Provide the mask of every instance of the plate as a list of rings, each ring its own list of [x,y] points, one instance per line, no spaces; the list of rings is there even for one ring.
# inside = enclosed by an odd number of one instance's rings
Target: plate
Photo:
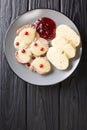
[[[77,28],[73,22],[67,17],[61,13],[57,11],[48,9],[37,9],[30,11],[18,17],[11,25],[8,30],[6,34],[5,41],[5,54],[8,62],[11,68],[20,78],[29,83],[36,85],[43,85],[41,86],[48,85],[52,85],[58,83],[62,81],[71,75],[74,71],[78,65],[80,60],[82,51],[82,47],[81,46],[77,48],[77,52],[76,57],[71,60],[70,61],[70,65],[68,69],[64,71],[57,70],[54,66],[53,69],[52,73],[45,75],[40,75],[36,73],[31,71],[26,67],[23,65],[18,63],[15,58],[14,53],[15,55],[14,40],[16,36],[15,31],[21,26],[25,24],[32,23],[33,23],[39,18],[44,17],[48,17],[54,20],[57,26],[61,24],[65,24],[68,25],[75,30],[75,32],[79,34],[79,32]]]

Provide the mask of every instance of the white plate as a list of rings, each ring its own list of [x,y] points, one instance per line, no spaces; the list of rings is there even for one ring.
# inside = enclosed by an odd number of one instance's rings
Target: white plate
[[[33,10],[26,13],[16,19],[9,28],[6,35],[5,40],[5,52],[7,60],[10,66],[15,73],[21,78],[25,81],[32,84],[39,85],[50,85],[58,83],[62,81],[71,75],[72,73],[76,68],[80,60],[82,51],[82,47],[81,46],[77,49],[77,53],[75,58],[72,59],[74,60],[70,60],[70,66],[67,70],[63,71],[58,71],[54,66],[53,69],[52,73],[45,75],[40,75],[29,70],[23,65],[18,63],[15,58],[14,53],[15,55],[15,49],[13,43],[14,45],[14,39],[16,36],[15,31],[21,26],[25,24],[32,23],[33,23],[39,18],[44,17],[48,17],[54,20],[57,26],[61,24],[65,24],[70,26],[72,28],[79,34],[79,32],[77,28],[73,22],[67,17],[59,12],[53,10],[47,9],[35,9],[37,10]]]

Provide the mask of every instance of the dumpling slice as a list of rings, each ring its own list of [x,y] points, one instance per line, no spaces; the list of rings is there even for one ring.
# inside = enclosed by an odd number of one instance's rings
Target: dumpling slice
[[[51,43],[53,44],[51,45],[57,49],[60,49],[65,52],[69,59],[75,57],[76,52],[76,48],[72,46],[72,45],[67,43],[63,38],[57,38],[53,39]]]
[[[31,64],[30,70],[31,68],[31,70],[40,74],[46,74],[50,72],[51,70],[51,65],[49,61],[44,57],[37,57],[36,60],[35,58]]]
[[[14,46],[16,50],[23,49],[24,47],[24,49],[28,48],[29,45],[25,43],[25,42],[20,36],[16,36],[16,37],[14,41]]]
[[[26,28],[25,28],[20,31],[19,35],[23,43],[30,45],[34,40],[36,36],[36,28],[30,27]]]
[[[22,64],[27,63],[31,60],[32,54],[29,48],[27,49],[21,49],[17,51],[16,50],[15,56],[18,62],[22,63],[24,63]]]
[[[62,37],[63,38],[69,43],[75,47],[79,46],[80,42],[80,36],[72,29],[67,25],[61,25],[57,27],[56,32],[56,36],[58,37]]]
[[[62,70],[66,70],[68,68],[69,64],[69,60],[63,51],[59,49],[57,49],[54,47],[50,47],[47,53],[47,57],[48,59],[57,69]]]
[[[36,56],[41,56],[45,54],[48,50],[49,46],[48,41],[42,38],[39,38],[31,44],[30,48],[32,53]]]

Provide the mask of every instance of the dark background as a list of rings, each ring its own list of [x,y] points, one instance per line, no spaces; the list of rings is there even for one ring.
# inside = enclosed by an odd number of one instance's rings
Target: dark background
[[[87,1],[85,0],[0,0],[0,130],[87,130]],[[10,68],[6,60],[4,52],[4,40],[6,31],[9,26],[14,19],[18,16],[28,11],[29,10],[35,9],[37,8],[48,8],[57,10],[63,13],[69,17],[76,25],[81,33],[83,49],[83,53],[82,56],[81,61],[78,67],[75,71],[69,78],[62,82],[53,86],[49,86],[41,87],[33,85],[29,85],[31,84],[25,82],[15,75]]]

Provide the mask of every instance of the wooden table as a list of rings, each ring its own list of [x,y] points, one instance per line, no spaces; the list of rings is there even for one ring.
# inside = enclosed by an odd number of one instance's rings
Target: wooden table
[[[85,0],[0,0],[0,130],[87,130],[87,1]],[[75,23],[79,30],[81,34],[82,40],[83,49],[83,53],[80,64],[73,74],[67,79],[60,83],[53,86],[39,87],[40,86],[30,85],[31,84],[25,82],[15,75],[10,68],[6,60],[4,52],[4,40],[6,31],[9,26],[14,19],[18,16],[28,11],[29,10],[35,9],[37,8],[48,8],[57,10],[65,14]]]

